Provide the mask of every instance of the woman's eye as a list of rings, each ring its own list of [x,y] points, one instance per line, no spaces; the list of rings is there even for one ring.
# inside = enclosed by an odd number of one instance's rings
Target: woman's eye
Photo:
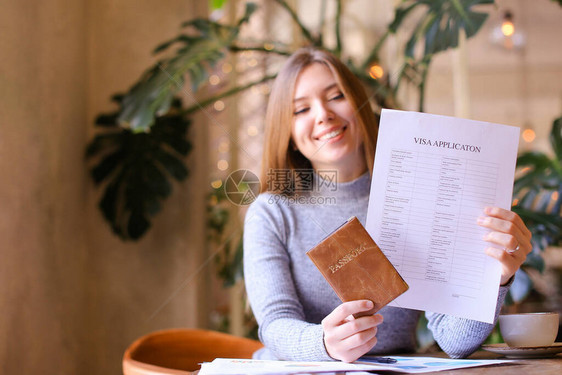
[[[297,110],[294,113],[294,115],[298,115],[304,113],[310,109],[308,108],[301,108]]]
[[[343,93],[338,93],[338,94],[333,96],[330,100],[338,100],[344,98],[344,97]]]

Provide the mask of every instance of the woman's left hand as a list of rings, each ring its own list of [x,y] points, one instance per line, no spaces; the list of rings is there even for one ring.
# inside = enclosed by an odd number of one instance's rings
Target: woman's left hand
[[[527,256],[532,250],[531,237],[531,233],[518,215],[513,212],[497,207],[486,207],[484,211],[487,216],[478,217],[478,224],[493,231],[485,235],[484,240],[500,246],[502,249],[491,247],[486,248],[486,253],[496,259],[501,263],[501,285],[506,284],[524,262]]]

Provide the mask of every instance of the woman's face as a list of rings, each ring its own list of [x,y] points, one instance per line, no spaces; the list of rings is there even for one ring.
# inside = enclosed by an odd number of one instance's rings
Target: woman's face
[[[298,150],[309,160],[315,170],[338,170],[338,180],[349,180],[341,174],[351,174],[350,178],[357,177],[366,170],[361,137],[353,108],[345,97],[328,67],[320,63],[313,63],[302,70],[297,79],[294,93],[293,114],[291,137]]]

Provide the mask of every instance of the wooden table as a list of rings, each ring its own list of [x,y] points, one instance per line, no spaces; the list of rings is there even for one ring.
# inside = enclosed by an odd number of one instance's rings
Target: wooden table
[[[562,375],[562,353],[549,358],[525,359],[519,359],[515,362],[507,364],[494,365],[435,372],[428,372],[423,374],[458,375],[549,375]],[[467,358],[469,359],[507,359],[503,356],[485,351],[478,351]],[[443,352],[413,355],[411,356],[432,356],[445,358],[446,356]],[[343,373],[331,373],[334,375],[346,375]],[[353,372],[348,372],[347,375],[356,374]],[[192,374],[194,375],[198,374],[199,370]]]

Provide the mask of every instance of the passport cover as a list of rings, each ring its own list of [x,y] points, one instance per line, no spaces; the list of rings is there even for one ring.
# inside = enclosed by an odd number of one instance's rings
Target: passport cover
[[[364,299],[371,300],[374,304],[374,308],[366,312],[354,314],[355,318],[373,314],[410,288],[377,245],[356,217],[352,217],[313,248],[306,253],[320,271],[343,302]]]

